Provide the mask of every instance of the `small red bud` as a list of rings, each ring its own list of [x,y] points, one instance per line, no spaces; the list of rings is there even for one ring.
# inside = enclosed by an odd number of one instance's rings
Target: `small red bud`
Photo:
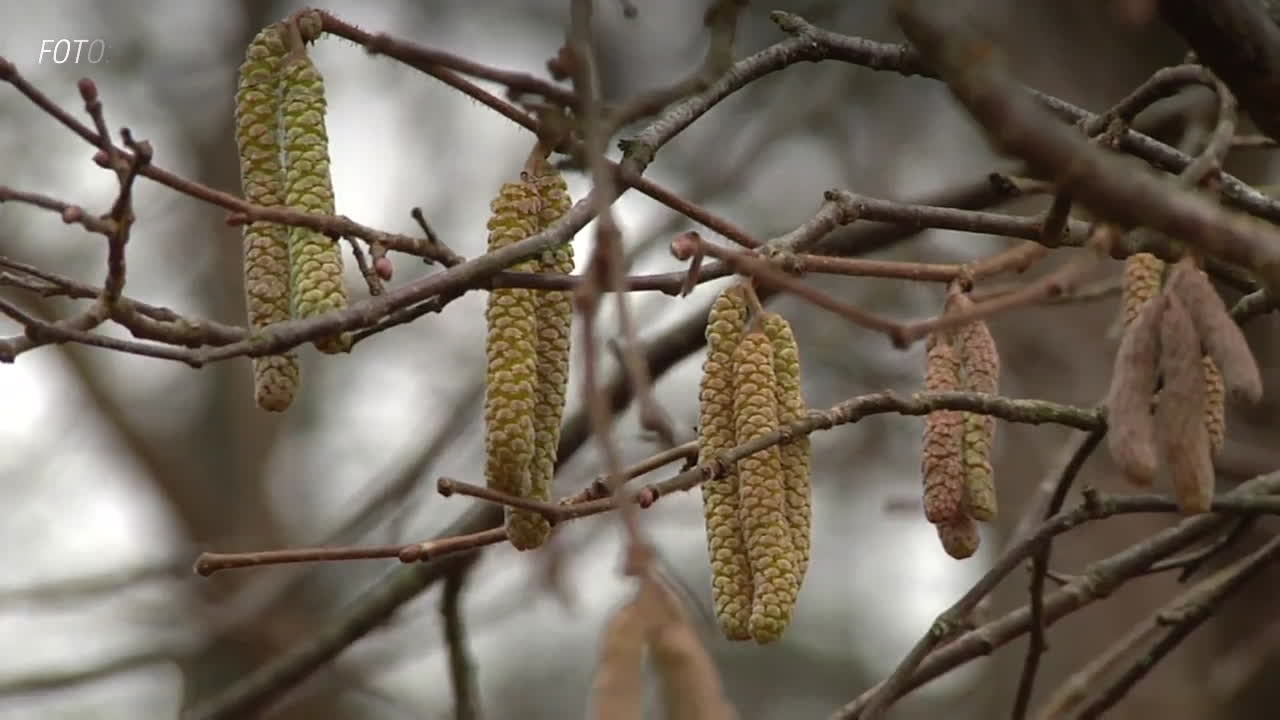
[[[82,98],[86,103],[90,103],[96,101],[98,97],[98,93],[96,85],[92,79],[85,77],[78,81],[77,86]]]
[[[393,265],[389,258],[385,256],[381,256],[373,259],[373,267],[377,275],[385,282],[391,280],[393,273]]]

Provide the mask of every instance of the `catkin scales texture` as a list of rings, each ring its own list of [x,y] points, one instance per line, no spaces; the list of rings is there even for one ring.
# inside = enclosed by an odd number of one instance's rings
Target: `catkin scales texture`
[[[279,72],[286,52],[282,26],[275,24],[262,29],[249,45],[240,69],[235,101],[235,132],[238,150],[242,190],[247,201],[264,206],[280,206],[284,200],[283,173],[278,142],[280,98]],[[253,331],[290,319],[289,294],[289,262],[287,232],[283,226],[259,221],[246,224],[243,229],[245,294],[249,325]],[[300,381],[300,369],[294,353],[253,358],[255,401],[262,409],[279,412],[289,408]]]
[[[1206,396],[1205,403],[1204,420],[1210,443],[1211,450],[1214,455],[1222,451],[1225,441],[1225,388],[1222,376],[1211,356],[1205,355],[1202,360]]]
[[[534,426],[534,386],[537,376],[535,303],[532,291],[520,288],[499,288],[490,292],[487,306],[485,427],[486,431],[486,480],[490,488],[518,497],[528,497],[531,492],[531,468],[536,440]],[[522,183],[506,183],[491,204],[488,245],[490,252],[528,237],[536,231],[538,200],[534,189]],[[534,544],[540,529],[528,513],[516,514],[506,509],[506,527],[513,544],[518,547]],[[513,266],[514,271],[531,272],[533,263],[526,261]]]
[[[973,519],[988,523],[996,517],[998,508],[996,489],[991,458],[995,439],[996,421],[993,416],[964,412],[962,460],[965,474],[963,500],[964,508]],[[960,387],[967,391],[995,395],[999,388],[1000,362],[998,348],[987,324],[981,320],[956,328],[954,343],[959,367]],[[968,310],[974,303],[967,295],[957,294],[952,297],[952,305],[959,310]]]
[[[284,93],[282,111],[284,131],[286,204],[293,209],[330,216],[335,212],[325,120],[326,105],[323,78],[308,57],[300,54],[289,57],[284,66]],[[342,276],[342,257],[337,242],[322,233],[308,228],[295,227],[290,230],[288,243],[291,272],[291,301],[294,317],[303,318],[345,308],[347,304],[347,292]],[[316,341],[316,348],[324,352],[342,352],[350,348],[350,338],[346,335]]]
[[[533,291],[536,337],[535,342],[536,368],[534,390],[533,422],[535,442],[530,474],[530,499],[550,502],[569,372],[572,313],[571,295],[566,291]],[[537,230],[545,229],[566,213],[571,204],[564,179],[558,172],[544,164],[544,174],[531,179],[538,199]],[[550,523],[542,515],[513,508],[513,521],[523,526],[520,532],[512,535],[512,540],[520,550],[541,546],[550,534]],[[566,243],[544,251],[537,261],[537,273],[570,274],[574,268],[572,245]]]
[[[951,410],[939,410],[926,414],[922,453],[923,501],[926,518],[933,524],[947,523],[961,515],[965,480],[965,468],[963,460],[965,422],[964,413]],[[926,348],[926,390],[932,392],[954,391],[959,389],[959,360],[951,337],[939,332],[929,336]]]
[[[811,445],[808,435],[801,435],[778,445],[787,497],[786,514],[795,555],[794,561],[797,577],[802,584],[809,563],[811,543],[811,483],[810,479]],[[801,385],[801,370],[798,346],[790,325],[783,317],[775,313],[764,313],[761,318],[762,327],[773,349],[773,366],[776,383],[775,393],[779,426],[785,426],[804,418],[807,412]]]
[[[947,522],[939,524],[936,527],[940,542],[947,553],[955,559],[964,559],[970,557],[975,553],[980,545],[980,534],[974,519],[965,514],[961,514]]]
[[[751,637],[761,644],[778,640],[788,624],[799,588],[794,548],[787,520],[787,497],[779,448],[774,445],[739,460],[740,504],[739,512],[753,583],[753,599],[749,625]],[[735,381],[734,408],[736,444],[745,444],[771,432],[777,427],[776,382],[773,367],[773,348],[764,332],[752,331],[744,335],[733,355]]]
[[[1122,302],[1126,328],[1132,324],[1145,304],[1160,293],[1166,264],[1152,253],[1137,253],[1125,259],[1122,281]]]
[[[749,626],[753,583],[739,515],[739,478],[736,463],[730,463],[722,476],[708,480],[701,485],[709,557],[712,574],[712,599],[718,623],[728,640],[745,640],[750,638]],[[735,386],[733,356],[741,339],[749,307],[742,287],[735,285],[724,290],[713,303],[706,328],[707,351],[699,391],[699,464],[705,466],[719,459],[720,454],[735,446],[734,402]]]

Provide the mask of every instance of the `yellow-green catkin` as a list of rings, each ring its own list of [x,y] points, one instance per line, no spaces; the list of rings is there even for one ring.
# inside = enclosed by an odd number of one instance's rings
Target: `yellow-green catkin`
[[[284,201],[283,176],[279,148],[280,68],[286,54],[285,30],[282,24],[274,24],[260,31],[248,47],[240,70],[235,102],[236,139],[238,148],[242,189],[246,200],[261,206],[281,206]],[[244,275],[248,321],[251,329],[257,331],[290,318],[288,241],[286,227],[257,220],[244,226]],[[300,383],[300,368],[295,352],[252,358],[255,403],[264,410],[282,412],[290,406]]]
[[[799,580],[794,563],[795,553],[787,520],[787,497],[779,448],[772,445],[739,461],[740,503],[739,514],[753,582],[752,606],[749,625],[750,635],[760,645],[780,639],[790,619],[799,588]],[[744,335],[733,355],[735,383],[734,408],[736,443],[742,445],[774,431],[778,424],[773,348],[764,332],[753,329]]]
[[[787,496],[786,514],[795,554],[794,563],[798,580],[803,583],[810,557],[811,539],[811,486],[810,473],[811,449],[809,435],[800,435],[778,445]],[[776,382],[776,400],[779,426],[786,426],[804,418],[808,412],[801,387],[801,369],[798,346],[789,323],[780,315],[768,311],[761,316],[761,325],[773,348],[773,365]]]
[[[282,116],[284,130],[286,203],[291,209],[324,215],[334,215],[334,202],[325,118],[326,106],[323,77],[304,52],[290,54],[284,65],[284,98]],[[342,275],[343,267],[341,253],[336,240],[310,228],[295,227],[290,230],[288,243],[291,272],[291,305],[294,317],[305,318],[345,308],[349,299]],[[316,348],[327,353],[346,352],[352,343],[348,333],[315,341]]]
[[[530,476],[530,499],[550,502],[569,372],[572,313],[572,300],[569,291],[533,291],[536,331],[535,352],[537,356],[533,421],[535,440]],[[544,230],[565,214],[571,205],[566,183],[558,170],[543,161],[534,176],[529,178],[539,198],[538,231]],[[540,514],[514,509],[512,513],[516,521],[528,527],[511,538],[518,549],[530,549],[542,545],[551,532],[550,522]],[[572,245],[567,242],[544,251],[537,261],[537,272],[570,275],[574,268]]]
[[[1161,291],[1165,269],[1165,262],[1151,253],[1136,253],[1125,259],[1122,281],[1122,301],[1125,323],[1125,327],[1131,326],[1145,303],[1157,295]]]
[[[534,429],[534,390],[537,374],[535,303],[532,290],[520,288],[498,288],[490,291],[486,312],[487,333],[486,344],[487,361],[485,410],[486,438],[486,482],[490,488],[517,497],[529,497],[531,493],[531,469],[536,441]],[[505,183],[491,204],[488,245],[490,252],[527,238],[537,231],[539,202],[535,189],[528,183]],[[517,548],[534,546],[539,528],[529,521],[529,513],[516,514],[508,507],[505,511],[505,525],[512,544]],[[524,261],[512,267],[513,271],[530,272],[536,261]]]
[[[750,639],[749,623],[751,612],[753,583],[739,515],[739,475],[736,463],[729,463],[722,476],[706,480],[701,486],[709,558],[712,574],[712,599],[718,623],[726,638],[733,640]],[[735,386],[733,356],[742,337],[748,313],[748,306],[744,288],[735,284],[722,291],[712,305],[705,332],[707,347],[699,389],[698,464],[705,467],[719,460],[721,454],[735,446],[734,402]]]
[[[974,520],[987,523],[994,519],[998,511],[997,495],[991,458],[997,421],[992,416],[964,411],[964,441],[963,460],[965,475],[963,500],[965,509]],[[955,343],[959,364],[961,388],[966,391],[994,395],[998,393],[1000,362],[997,345],[985,321],[979,320],[959,327],[955,332]],[[956,310],[965,311],[973,306],[973,301],[966,295],[958,294],[953,296],[953,305]]]
[[[1204,421],[1209,437],[1211,452],[1215,456],[1222,451],[1225,441],[1225,390],[1223,378],[1214,360],[1207,354],[1202,357],[1202,364],[1206,391]]]

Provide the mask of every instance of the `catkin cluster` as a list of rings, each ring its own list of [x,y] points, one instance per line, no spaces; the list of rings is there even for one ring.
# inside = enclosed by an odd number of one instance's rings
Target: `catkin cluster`
[[[762,644],[780,639],[789,621],[809,561],[811,510],[809,437],[799,436],[763,449],[726,466],[724,473],[703,483],[702,492],[715,611],[723,633],[731,640],[753,639]],[[763,437],[805,416],[806,408],[801,392],[798,348],[788,322],[776,313],[762,312],[751,321],[745,286],[731,285],[713,303],[706,330],[708,349],[699,390],[699,465],[721,463],[724,452]]]
[[[935,524],[942,547],[951,556],[960,559],[972,556],[979,546],[980,538],[976,522],[989,522],[997,516],[997,501],[991,457],[995,433],[995,419],[990,416],[966,411],[938,410],[925,416],[921,465],[924,509],[927,520]],[[935,332],[928,337],[926,348],[925,389],[930,392],[964,391],[991,394],[997,394],[1000,368],[998,349],[986,323],[980,320],[962,325],[951,331]],[[962,312],[972,307],[973,302],[965,293],[953,292],[948,295],[945,313]]]
[[[490,487],[513,496],[550,502],[569,370],[572,305],[568,291],[542,291],[520,288],[497,288],[490,293],[486,314],[487,390],[485,404],[486,440],[486,481]],[[543,161],[516,183],[505,183],[491,204],[488,247],[491,252],[529,237],[556,222],[571,206],[563,176]],[[505,525],[513,546],[523,551],[543,545],[552,528],[545,516],[528,510],[507,508]],[[512,271],[570,274],[575,266],[571,246],[567,243],[510,267]]]
[[[1147,302],[1159,295],[1165,283],[1166,263],[1151,253],[1137,253],[1125,259],[1122,287],[1122,303],[1126,330],[1132,326]],[[1225,438],[1225,391],[1222,377],[1212,356],[1206,353],[1201,360],[1205,389],[1204,420],[1208,434],[1212,454],[1216,455],[1222,449]]]
[[[1117,464],[1133,484],[1151,486],[1163,462],[1181,511],[1188,514],[1207,512],[1212,501],[1215,480],[1211,456],[1221,449],[1224,436],[1223,408],[1226,393],[1251,404],[1259,401],[1262,394],[1261,374],[1243,335],[1210,282],[1191,256],[1184,257],[1165,275],[1164,262],[1144,252],[1127,259],[1124,278],[1124,302],[1127,326],[1118,349],[1107,401],[1109,450]]]
[[[334,210],[324,118],[325,108],[323,81],[301,47],[290,48],[290,31],[301,41],[314,41],[320,32],[318,14],[303,13],[292,28],[288,22],[275,23],[260,31],[248,47],[239,74],[235,106],[236,133],[242,188],[246,199],[257,205],[332,214]],[[251,330],[263,330],[276,323],[345,307],[348,298],[342,280],[342,262],[335,241],[315,231],[256,220],[244,226],[244,273],[248,319]],[[280,413],[290,406],[300,383],[300,370],[296,353],[253,358],[255,401],[263,409]],[[319,340],[315,346],[328,353],[348,349],[349,339],[345,336]]]

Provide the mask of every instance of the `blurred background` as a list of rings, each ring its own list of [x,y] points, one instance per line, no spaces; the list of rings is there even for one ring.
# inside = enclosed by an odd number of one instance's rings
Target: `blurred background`
[[[433,481],[442,474],[481,483],[482,293],[470,293],[446,309],[363,342],[351,356],[321,356],[303,347],[304,390],[284,417],[254,408],[247,358],[203,368],[73,346],[41,347],[0,370],[0,718],[168,718],[308,638],[397,563],[384,561],[239,570],[199,579],[189,569],[196,554],[330,543],[396,543],[431,538],[473,505],[472,500],[436,496]],[[946,556],[917,508],[920,419],[881,416],[814,436],[814,559],[786,639],[770,648],[728,644],[707,624],[706,638],[743,720],[823,717],[886,675],[939,613],[983,573],[1017,521],[1031,489],[1059,466],[1073,433],[1058,427],[1001,427],[996,468],[1002,513],[976,557],[960,563]],[[810,218],[828,187],[902,200],[978,185],[991,170],[1007,169],[938,83],[827,63],[796,65],[733,95],[660,152],[648,176],[767,238]],[[74,83],[86,74],[97,82],[111,128],[127,127],[154,144],[156,164],[225,191],[239,193],[231,100],[244,48],[259,28],[303,6],[292,2],[0,2],[0,53],[57,102],[86,120]],[[483,252],[489,200],[502,182],[515,177],[532,141],[523,130],[418,72],[329,37],[312,54],[326,80],[337,211],[372,227],[413,234],[409,208],[420,205],[441,237],[465,257]],[[572,523],[548,552],[485,551],[461,598],[487,717],[563,718],[583,713],[601,624],[631,589],[620,575],[618,521],[608,515]],[[1114,2],[959,2],[1008,49],[1024,81],[1094,110],[1106,108],[1160,66],[1180,62],[1183,45],[1160,25],[1126,23]],[[1271,718],[1277,699],[1272,670],[1279,664],[1271,576],[1235,599],[1117,706],[1114,717]],[[445,718],[452,714],[436,587],[419,597],[272,708],[272,718]],[[126,294],[184,313],[244,324],[239,231],[224,224],[225,213],[142,179],[138,185]],[[321,6],[351,22],[499,66],[541,74],[563,39],[568,4],[560,0],[481,0],[422,3],[334,1]],[[1008,394],[1091,406],[1104,393],[1114,346],[1115,296],[1102,301],[1021,309],[991,323],[1004,357],[1003,390]],[[617,99],[684,76],[704,54],[703,3],[652,0],[626,21],[617,2],[597,2],[596,38],[605,95]],[[773,304],[796,327],[809,405],[824,408],[858,393],[919,386],[923,346],[904,352],[832,315],[784,298]],[[106,211],[116,192],[115,176],[91,163],[94,151],[6,86],[0,89],[0,183]],[[1038,698],[1177,591],[1172,577],[1146,578],[1052,627]],[[99,240],[26,205],[0,205],[0,254],[90,283],[101,283],[106,249]],[[1024,646],[1019,642],[911,695],[893,717],[987,718],[1008,713]],[[789,9],[825,28],[880,40],[899,40],[884,2],[756,2],[740,20],[738,58],[782,39],[767,11]],[[709,617],[709,575],[697,492],[667,498],[641,516],[664,560]],[[635,273],[680,269],[665,249],[672,233],[697,227],[635,192],[616,206]],[[923,318],[939,309],[943,288],[869,279],[814,279],[845,301],[900,319]],[[1246,414],[1234,408],[1222,472],[1227,482],[1279,466],[1272,400]],[[1053,568],[1068,573],[1172,521],[1131,515],[1071,533],[1056,545]],[[961,262],[997,251],[1008,240],[930,231],[874,250],[878,257]],[[699,351],[662,376],[655,391],[685,440],[693,438]],[[687,298],[632,294],[646,339],[702,311],[722,283],[711,283]],[[39,62],[42,41],[101,38],[106,52],[98,64]],[[1200,112],[1206,98],[1189,93],[1152,108],[1151,130],[1176,143],[1186,114]],[[558,474],[558,493],[576,492],[602,469],[589,443]],[[1255,319],[1248,334],[1275,387],[1276,320]],[[991,617],[1026,602],[1024,575],[1017,571],[983,610]],[[628,412],[616,428],[629,462],[655,448]],[[49,318],[69,315],[73,305],[1,288],[3,295]],[[1254,151],[1228,168],[1248,181],[1268,182],[1268,155]],[[1104,452],[1086,465],[1082,482],[1119,490]],[[433,271],[414,258],[394,257],[396,284]],[[348,255],[348,284],[357,299],[367,292]],[[568,180],[575,199],[589,187],[577,173]],[[572,382],[568,412],[581,407],[581,387]],[[1108,263],[1098,279],[1115,280],[1120,263]],[[1042,207],[1025,201],[1007,209],[1028,214]],[[601,328],[614,334],[613,313],[606,308]],[[584,258],[591,226],[574,243]]]

